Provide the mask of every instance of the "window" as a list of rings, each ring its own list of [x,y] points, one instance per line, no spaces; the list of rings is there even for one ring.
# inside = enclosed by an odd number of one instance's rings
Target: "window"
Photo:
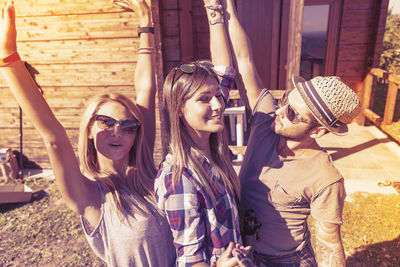
[[[300,75],[306,79],[321,75],[334,75],[335,73],[337,49],[339,22],[339,7],[340,1],[330,0],[305,0],[303,12],[302,39],[300,70]]]

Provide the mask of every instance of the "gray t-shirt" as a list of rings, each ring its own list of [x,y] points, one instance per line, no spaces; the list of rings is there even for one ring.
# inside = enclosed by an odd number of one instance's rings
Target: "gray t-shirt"
[[[256,251],[270,255],[286,255],[303,249],[309,243],[310,235],[307,225],[307,219],[310,214],[317,220],[338,224],[342,224],[342,212],[345,195],[343,180],[328,154],[324,150],[307,157],[281,157],[275,150],[280,137],[269,128],[275,117],[276,102],[268,91],[264,90],[260,96],[253,112],[250,135],[245,156],[239,176],[241,181],[242,191],[241,204],[244,211],[254,210],[254,214],[261,226],[257,233],[258,239],[252,244]]]
[[[139,266],[143,267],[148,266],[174,266],[176,255],[172,235],[167,220],[162,216],[156,212],[148,212],[146,215],[138,213],[133,216],[127,215],[127,222],[122,222],[118,216],[114,207],[105,200],[105,193],[103,187],[98,183],[100,189],[102,202],[101,213],[101,217],[98,225],[93,229],[87,221],[81,216],[81,219],[86,238],[96,255],[106,262],[108,266]],[[142,204],[141,209],[147,209]]]

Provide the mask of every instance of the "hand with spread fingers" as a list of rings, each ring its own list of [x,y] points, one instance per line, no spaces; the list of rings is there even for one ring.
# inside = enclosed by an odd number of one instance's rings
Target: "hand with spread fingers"
[[[149,27],[151,24],[151,0],[129,0],[129,5],[133,10],[139,17],[139,22],[142,27],[147,25],[150,24]]]
[[[134,12],[139,14],[140,17],[141,15],[149,12],[151,4],[151,0],[113,0],[113,4],[114,3],[120,6],[127,11]]]
[[[203,0],[204,5],[218,5],[220,4],[220,0]]]
[[[17,50],[16,39],[17,35],[15,23],[15,11],[12,0],[8,0],[2,8],[1,18],[0,25],[0,58],[4,58],[18,51]]]

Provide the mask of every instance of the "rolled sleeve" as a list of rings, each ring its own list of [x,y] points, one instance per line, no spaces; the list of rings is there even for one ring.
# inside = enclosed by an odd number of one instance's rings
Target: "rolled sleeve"
[[[226,101],[230,100],[229,99],[229,93],[232,88],[233,88],[236,75],[236,69],[231,66],[216,66],[215,65],[214,70],[216,73],[220,78],[220,83],[222,92]]]
[[[338,181],[328,186],[321,192],[317,195],[310,205],[311,209],[311,214],[314,218],[323,222],[331,223],[336,224],[342,224],[342,214],[343,210],[344,202],[346,195],[343,178]]]

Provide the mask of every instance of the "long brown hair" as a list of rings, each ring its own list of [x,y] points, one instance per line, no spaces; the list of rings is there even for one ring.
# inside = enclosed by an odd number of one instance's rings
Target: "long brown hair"
[[[188,131],[179,114],[187,100],[191,98],[196,92],[206,81],[210,77],[214,77],[218,82],[218,78],[212,68],[198,62],[194,62],[195,70],[191,73],[186,73],[179,68],[172,69],[166,78],[163,88],[163,111],[166,122],[167,129],[166,134],[169,141],[169,145],[164,152],[164,157],[167,153],[171,153],[173,158],[173,184],[175,184],[179,178],[184,167],[187,167],[194,170],[212,201],[214,205],[216,201],[214,187],[210,176],[199,161],[199,157],[205,154],[199,148],[189,135]],[[209,139],[209,143],[212,156],[211,160],[216,168],[227,190],[234,194],[238,201],[240,194],[240,183],[231,163],[226,134],[225,129],[221,132],[215,133],[211,133]]]
[[[106,194],[107,201],[108,199],[116,209],[119,217],[124,218],[123,214],[127,212],[133,215],[135,211],[144,211],[142,207],[150,203],[151,210],[156,207],[154,195],[154,179],[156,175],[152,152],[150,148],[150,144],[143,143],[146,129],[143,116],[137,106],[129,99],[121,94],[113,93],[108,93],[95,96],[90,100],[85,111],[82,116],[79,134],[78,150],[82,172],[100,182],[106,191],[112,194]],[[116,102],[123,106],[142,124],[137,133],[132,147],[129,152],[128,166],[126,170],[125,174],[112,174],[102,171],[99,167],[96,150],[93,139],[89,138],[91,129],[94,122],[93,117],[102,105],[109,102]],[[127,190],[135,194],[121,194],[121,190]]]

